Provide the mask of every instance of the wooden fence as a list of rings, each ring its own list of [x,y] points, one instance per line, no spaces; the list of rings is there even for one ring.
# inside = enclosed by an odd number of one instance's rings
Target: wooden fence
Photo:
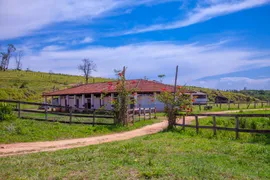
[[[25,119],[31,119],[40,121],[55,122],[63,123],[76,124],[90,124],[94,126],[95,125],[110,125],[114,124],[115,116],[114,118],[113,111],[106,110],[86,109],[72,107],[68,107],[55,105],[45,104],[41,103],[27,102],[11,100],[0,100],[0,102],[8,103],[9,104],[13,105],[13,110],[18,113],[17,114],[18,118]],[[44,107],[44,110],[40,110],[36,107],[33,109],[26,109],[22,108],[22,105],[28,105],[39,106]],[[30,117],[24,114],[25,111],[27,114],[34,113],[35,115],[39,114],[44,115],[44,118],[42,118],[34,116],[35,117]],[[55,108],[60,108],[68,110],[65,112],[57,112],[52,110]],[[68,120],[60,120],[59,121],[60,117],[67,117]],[[83,110],[88,113],[82,114],[84,113],[75,113]],[[111,122],[101,122],[104,121],[108,119],[112,121]],[[57,117],[55,118],[51,119],[50,114],[51,116],[53,115]],[[83,121],[79,120],[79,121],[74,119],[79,118],[83,119]]]
[[[115,118],[113,110],[89,109],[64,106],[46,104],[42,103],[27,102],[11,100],[1,100],[0,98],[0,102],[7,103],[13,105],[13,109],[17,114],[18,118],[25,119],[31,119],[41,121],[54,122],[74,124],[80,124],[101,125],[110,125],[115,124]],[[131,123],[142,119],[146,120],[147,119],[151,119],[152,117],[156,118],[156,108],[136,108],[128,110],[128,116],[132,119]],[[23,108],[22,105],[39,106],[34,108]],[[63,112],[53,111],[57,108],[66,110]],[[36,117],[37,113],[38,114],[44,115],[44,118]],[[58,120],[65,116],[68,120]],[[32,113],[36,115],[33,117],[28,116]],[[43,107],[43,110],[39,110],[38,107]],[[78,121],[78,117],[84,120],[80,120]],[[52,116],[56,116],[56,118],[52,118]],[[110,121],[112,122],[105,122]]]
[[[239,127],[239,117],[266,117],[270,118],[270,114],[198,114],[194,115],[190,115],[182,116],[182,123],[176,123],[175,126],[181,126],[183,129],[184,131],[185,127],[196,128],[196,132],[198,135],[199,129],[211,129],[213,130],[213,134],[216,135],[217,131],[217,130],[234,131],[235,131],[236,135],[236,138],[239,138],[239,132],[259,133],[261,133],[269,134],[270,130],[269,129],[265,130],[249,129],[244,129]],[[221,127],[216,125],[216,117],[234,117],[235,119],[235,128],[225,127]],[[199,125],[199,116],[200,118],[205,117],[212,117],[213,122],[213,126],[211,126]],[[195,119],[195,125],[187,124],[186,125],[185,118],[186,117],[194,117]]]
[[[219,107],[219,109],[222,109],[222,107],[227,106],[228,110],[230,110],[233,105],[236,109],[240,109],[241,105],[245,105],[246,110],[247,109],[252,108],[256,108],[261,107],[261,108],[265,107],[269,107],[270,105],[270,101],[254,101],[252,102],[235,102],[225,103],[221,103],[209,102],[205,104],[195,104],[192,106],[198,106],[200,111],[202,110],[202,107],[204,107],[204,110],[207,110],[209,106]]]
[[[145,120],[148,119],[157,118],[156,113],[156,108],[134,108],[129,110],[128,109],[128,114],[131,119],[132,117],[132,120],[133,122],[138,121],[142,120],[141,119]]]

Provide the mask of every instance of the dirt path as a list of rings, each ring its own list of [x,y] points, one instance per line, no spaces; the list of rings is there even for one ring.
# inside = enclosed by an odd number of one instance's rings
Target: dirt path
[[[49,151],[54,151],[63,149],[67,149],[91,145],[104,143],[109,142],[125,140],[130,139],[136,137],[147,135],[154,134],[163,130],[167,127],[167,121],[162,121],[164,122],[157,123],[143,127],[142,128],[130,131],[95,137],[81,138],[76,139],[60,140],[56,141],[34,142],[24,143],[4,144],[0,144],[0,157],[24,154]],[[194,118],[192,117],[186,117],[186,124],[190,123]],[[210,113],[225,113],[238,112],[238,110],[234,111],[212,112]],[[253,111],[251,109],[246,111]]]

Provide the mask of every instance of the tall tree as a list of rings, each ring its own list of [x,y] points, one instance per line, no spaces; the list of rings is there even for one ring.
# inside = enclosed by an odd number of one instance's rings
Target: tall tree
[[[21,70],[22,68],[22,64],[21,60],[23,56],[23,51],[21,50],[16,53],[15,54],[15,60],[16,66],[16,70]]]
[[[7,49],[7,53],[3,52],[0,53],[2,57],[0,68],[0,70],[3,70],[4,71],[8,69],[10,57],[12,56],[12,53],[16,51],[16,49],[14,45],[13,44],[9,44]]]
[[[88,84],[89,78],[90,77],[92,72],[97,70],[97,67],[93,60],[90,60],[85,58],[85,59],[82,60],[82,64],[78,66],[78,69],[83,72],[84,77],[85,77],[86,84]]]
[[[158,79],[159,77],[160,79],[161,84],[163,81],[164,76],[165,78],[165,74],[162,74],[158,75]]]

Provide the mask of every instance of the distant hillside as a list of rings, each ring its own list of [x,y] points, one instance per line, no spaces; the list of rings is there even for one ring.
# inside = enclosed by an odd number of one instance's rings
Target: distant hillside
[[[219,95],[227,97],[229,99],[235,101],[233,102],[237,102],[250,101],[259,100],[259,98],[251,95],[252,94],[244,94],[240,92],[223,91],[214,89],[204,88],[192,86],[188,86],[189,89],[191,90],[203,92],[208,94],[209,101],[214,102],[216,96]]]
[[[69,75],[62,74],[46,73],[40,72],[24,71],[20,71],[11,70],[7,71],[0,71],[0,99],[12,99],[16,100],[39,101],[43,100],[41,96],[43,92],[45,92],[67,88],[83,83],[85,79],[81,76]],[[100,78],[94,78],[94,82],[102,82],[107,81],[110,79]],[[89,78],[89,82],[93,82],[93,78]]]
[[[240,90],[242,91],[238,91],[243,94],[252,96],[259,99],[266,101],[270,100],[270,90]]]
[[[36,101],[34,102],[43,101],[41,96],[43,92],[47,92],[55,90],[63,89],[78,85],[84,82],[84,78],[81,76],[70,75],[50,73],[39,72],[25,71],[20,71],[10,70],[4,72],[0,70],[0,99],[10,99],[19,100]],[[199,91],[207,93],[210,101],[214,101],[215,97],[218,95],[222,95],[232,100],[237,101],[245,101],[249,99],[254,100],[256,96],[256,98],[260,98],[266,100],[269,95],[269,91],[264,92],[260,91],[231,92],[214,90],[214,89],[203,88],[191,86],[187,87],[192,90]],[[94,82],[99,82],[110,81],[110,79],[100,78],[94,78]],[[93,82],[92,77],[88,82]]]

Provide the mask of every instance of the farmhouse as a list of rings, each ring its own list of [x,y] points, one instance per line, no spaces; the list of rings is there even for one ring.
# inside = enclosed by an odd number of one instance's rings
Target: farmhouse
[[[77,108],[98,109],[102,107],[108,110],[113,109],[113,104],[111,103],[113,99],[117,98],[116,81],[108,82],[87,84],[67,89],[46,93],[42,94],[45,98],[45,102],[47,102],[47,98],[51,97],[53,101],[51,102],[55,105],[77,107]],[[127,80],[126,85],[127,89],[131,89],[135,91],[134,96],[130,96],[132,102],[133,99],[135,103],[130,104],[130,108],[136,108],[140,107],[143,108],[156,107],[156,111],[164,111],[164,104],[157,100],[157,95],[164,89],[170,92],[174,92],[174,87],[170,85],[163,84],[159,82],[140,79],[136,80]],[[192,99],[194,94],[196,97],[194,103],[201,103],[207,101],[207,95],[203,93],[199,93],[191,91],[189,91]],[[102,94],[106,93],[105,97],[102,98]]]

